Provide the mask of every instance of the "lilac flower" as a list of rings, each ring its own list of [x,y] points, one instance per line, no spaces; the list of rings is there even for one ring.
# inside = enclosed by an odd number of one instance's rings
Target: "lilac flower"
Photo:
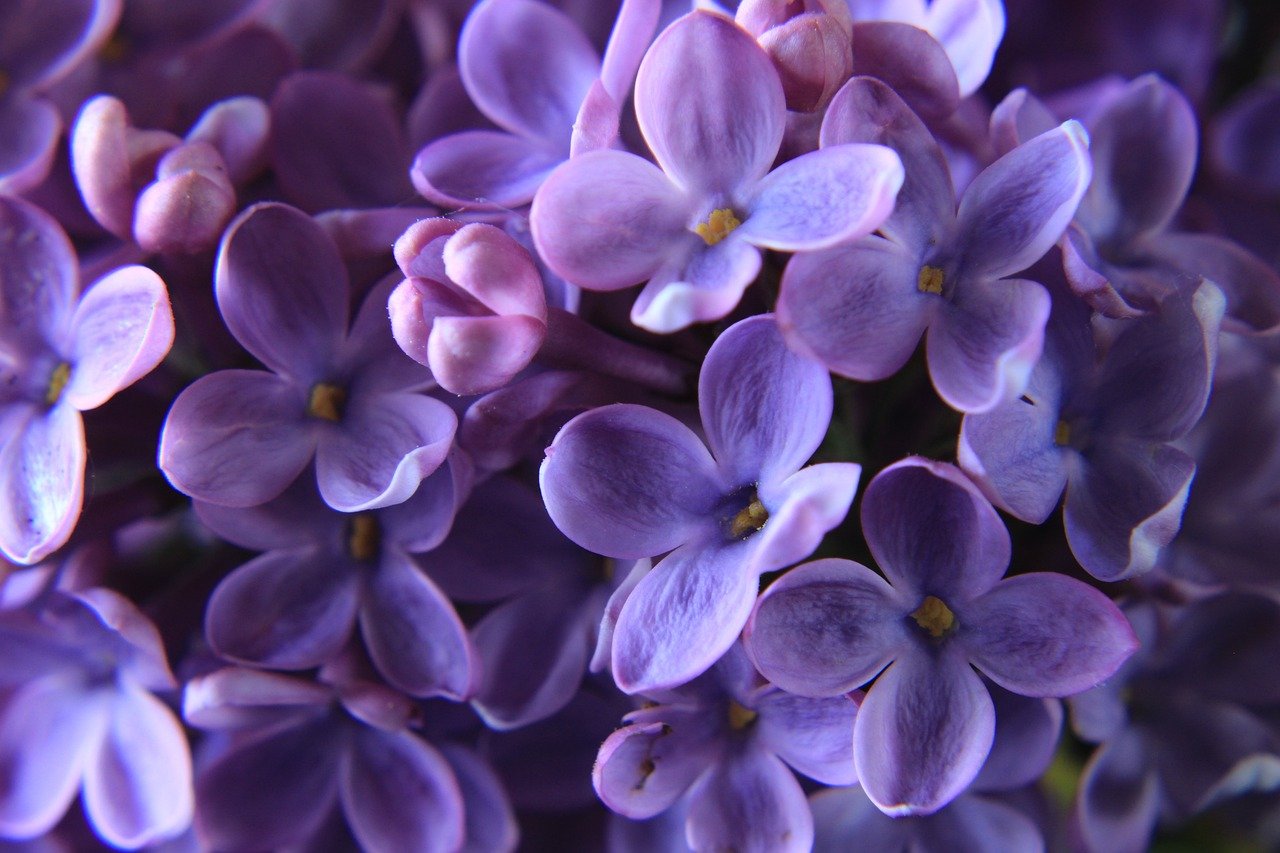
[[[648,281],[632,310],[632,322],[651,331],[672,332],[694,323],[718,319],[732,311],[761,267],[760,248],[794,251],[817,250],[872,231],[886,219],[902,179],[901,163],[893,152],[880,146],[847,145],[805,155],[768,172],[782,143],[786,114],[782,85],[767,55],[747,33],[728,20],[711,12],[695,12],[673,23],[649,48],[637,77],[635,108],[640,127],[661,168],[624,151],[594,151],[562,164],[539,189],[530,216],[538,252],[553,271],[585,289],[611,291]]]
[[[234,544],[266,552],[226,576],[211,595],[205,615],[206,636],[214,650],[232,661],[280,669],[306,670],[326,663],[346,647],[357,622],[371,659],[380,674],[397,689],[414,696],[444,695],[454,698],[469,697],[479,676],[465,628],[445,595],[424,572],[413,554],[435,548],[444,538],[468,487],[464,462],[456,458],[437,469],[405,503],[349,515],[327,508],[316,494],[314,484],[301,481],[278,498],[254,508],[230,508],[196,501],[195,508],[201,520]]]
[[[860,564],[835,558],[808,563],[784,575],[763,593],[744,632],[747,650],[762,673],[781,688],[801,695],[830,696],[851,691],[881,673],[869,689],[853,733],[855,765],[867,796],[887,815],[931,814],[955,798],[975,777],[991,750],[994,728],[993,703],[974,666],[1005,689],[1027,696],[1065,696],[1091,687],[1111,675],[1138,645],[1130,626],[1106,596],[1079,581],[1054,573],[1025,574],[1001,581],[1010,557],[1010,538],[994,509],[956,467],[910,457],[882,471],[868,486],[862,503],[862,524],[867,543],[890,582]]]
[[[81,511],[87,453],[81,412],[96,408],[152,370],[168,353],[175,333],[166,285],[152,270],[139,266],[121,267],[79,293],[76,254],[61,227],[41,209],[13,197],[0,197],[0,497],[0,553],[19,563],[36,563],[67,541]]]
[[[783,85],[787,107],[790,111],[811,112],[823,109],[835,93],[853,73],[852,22],[846,0],[807,0],[799,5],[777,0],[746,0],[739,4],[734,17],[736,23],[755,36],[770,57]]]
[[[687,799],[686,839],[694,850],[809,851],[813,840],[813,821],[803,792],[789,767],[826,784],[848,785],[855,781],[851,737],[860,695],[810,699],[790,695],[762,681],[736,643],[710,671],[682,688],[651,695],[654,702],[625,716],[626,725],[613,733],[601,747],[592,777],[597,792],[608,807],[633,819],[648,819],[669,809],[679,798]]]
[[[325,503],[342,512],[358,512],[403,502],[442,462],[451,446],[457,418],[446,404],[418,392],[430,387],[430,375],[398,350],[387,326],[385,304],[390,282],[370,293],[349,330],[349,291],[346,271],[332,241],[312,219],[285,204],[263,203],[245,210],[226,231],[214,277],[219,307],[231,333],[271,371],[228,370],[206,375],[178,395],[166,421],[159,446],[159,465],[174,486],[196,499],[228,506],[250,507],[277,497],[315,458],[316,478]]]
[[[823,120],[822,147],[855,142],[883,142],[898,151],[906,164],[907,178],[893,214],[877,234],[824,251],[798,255],[787,264],[778,305],[779,322],[791,343],[822,361],[835,373],[865,381],[885,378],[903,366],[926,330],[930,374],[942,400],[960,411],[984,411],[1020,393],[1040,352],[1050,299],[1039,283],[1008,277],[1030,266],[1052,246],[1067,225],[1088,184],[1090,170],[1086,137],[1079,123],[1069,122],[1028,142],[996,161],[971,182],[957,208],[948,167],[932,135],[899,97],[880,81],[855,77],[836,97]]]
[[[771,315],[743,320],[725,332],[709,351],[699,382],[699,403],[707,443],[671,416],[642,406],[620,404],[593,409],[569,421],[549,448],[540,475],[543,497],[552,520],[569,538],[590,551],[624,560],[667,554],[633,590],[619,614],[613,639],[612,670],[619,687],[630,693],[652,691],[684,683],[714,663],[735,641],[755,600],[760,575],[804,558],[846,514],[860,473],[859,465],[828,463],[801,468],[817,448],[831,420],[832,394],[829,377],[821,366],[786,349]]]
[[[1170,295],[1157,314],[1123,323],[1117,333],[1095,344],[1088,308],[1063,288],[1055,292],[1050,344],[1023,397],[963,421],[958,452],[961,464],[997,504],[1020,519],[1042,524],[1066,491],[1063,515],[1069,545],[1079,564],[1100,580],[1115,580],[1148,571],[1177,531],[1195,470],[1195,460],[1169,443],[1185,435],[1202,415],[1211,386],[1224,298],[1215,286],[1204,282],[1189,299]]]
[[[184,731],[172,711],[151,692],[176,688],[156,629],[144,615],[120,595],[101,588],[72,595],[50,592],[38,610],[8,611],[0,616],[0,682],[6,689],[0,702],[0,767],[4,768],[4,785],[0,787],[0,836],[27,839],[49,831],[62,817],[79,789],[89,822],[100,838],[115,847],[136,849],[179,834],[191,823],[193,806],[191,760]]]

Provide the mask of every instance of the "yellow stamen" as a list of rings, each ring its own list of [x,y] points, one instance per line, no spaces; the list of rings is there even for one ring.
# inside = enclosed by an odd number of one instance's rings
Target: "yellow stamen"
[[[950,631],[955,627],[956,620],[954,614],[944,602],[933,596],[927,596],[922,603],[911,615],[918,625],[933,637],[938,638]]]
[[[694,231],[709,245],[716,245],[741,224],[733,211],[728,208],[720,208],[712,211],[707,221],[696,226]]]
[[[346,400],[346,390],[340,386],[328,383],[317,383],[311,390],[309,398],[307,411],[310,416],[334,422],[341,421]]]
[[[755,711],[745,708],[736,702],[730,701],[728,709],[728,718],[731,729],[736,730],[741,730],[752,724],[758,715]]]
[[[58,402],[70,378],[70,364],[63,362],[58,364],[51,374],[44,401],[51,406]]]
[[[737,513],[730,524],[730,537],[734,539],[742,538],[746,535],[761,530],[769,517],[768,512],[757,497],[752,500],[749,505]]]
[[[381,538],[381,529],[375,516],[369,513],[362,513],[354,516],[351,520],[350,530],[348,538],[348,549],[352,558],[362,562],[369,561],[377,557],[380,552]]]
[[[127,58],[130,52],[130,43],[124,35],[117,33],[104,43],[98,53],[100,59],[108,63],[118,63]]]
[[[918,277],[917,285],[920,292],[924,292],[936,294],[941,294],[943,289],[944,277],[944,273],[942,269],[932,266],[926,265],[921,267]]]
[[[1069,445],[1071,436],[1071,430],[1069,424],[1065,421],[1060,420],[1055,427],[1054,436],[1054,441],[1056,445],[1065,447]]]

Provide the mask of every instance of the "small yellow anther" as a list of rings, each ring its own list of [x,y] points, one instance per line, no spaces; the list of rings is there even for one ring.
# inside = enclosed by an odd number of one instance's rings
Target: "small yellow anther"
[[[733,211],[728,208],[720,208],[712,211],[706,222],[697,224],[694,231],[709,245],[716,245],[741,224]]]
[[[943,290],[944,276],[943,270],[937,267],[926,265],[921,267],[918,277],[917,285],[919,291],[936,294],[941,294]]]
[[[374,559],[379,555],[381,547],[381,528],[375,516],[369,513],[361,513],[352,517],[348,539],[348,550],[351,557],[360,562],[366,562]]]
[[[108,63],[120,63],[130,55],[130,42],[123,34],[117,33],[103,44],[98,53],[100,59]]]
[[[51,406],[58,402],[70,378],[70,364],[63,362],[58,364],[52,372],[46,391],[45,402]]]
[[[762,529],[769,517],[768,512],[757,497],[752,500],[750,504],[736,514],[731,523],[729,534],[731,539],[738,539]]]
[[[1071,436],[1071,430],[1069,425],[1065,420],[1060,420],[1055,427],[1054,436],[1054,441],[1056,445],[1064,447],[1069,445]]]
[[[731,729],[736,730],[741,730],[752,724],[758,715],[756,711],[746,708],[734,701],[730,701],[728,709],[728,719]]]
[[[955,615],[945,603],[935,596],[927,596],[919,607],[910,614],[917,624],[931,636],[935,638],[939,638],[954,628],[956,622]]]
[[[328,383],[317,383],[311,390],[309,397],[307,411],[310,416],[338,423],[342,418],[346,401],[346,391],[343,387]]]

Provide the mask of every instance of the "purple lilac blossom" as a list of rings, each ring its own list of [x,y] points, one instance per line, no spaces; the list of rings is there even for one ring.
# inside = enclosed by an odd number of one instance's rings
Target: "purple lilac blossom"
[[[792,769],[826,784],[845,785],[855,782],[851,736],[861,695],[813,699],[790,695],[763,681],[737,643],[707,672],[683,687],[649,694],[646,706],[625,716],[625,724],[602,744],[592,776],[597,793],[609,808],[632,819],[650,819],[684,799],[686,841],[693,850],[792,851],[799,853],[812,849],[814,821]]]
[[[786,114],[782,85],[767,55],[744,30],[720,15],[699,10],[679,20],[661,34],[645,56],[637,76],[634,111],[658,166],[636,155],[614,150],[585,153],[558,167],[537,191],[530,216],[537,250],[549,267],[568,281],[589,290],[614,291],[647,281],[631,312],[633,324],[663,334],[728,315],[761,269],[761,247],[793,252],[819,249],[871,232],[887,218],[903,176],[899,157],[883,146],[846,145],[804,155],[769,171],[781,146]]]
[[[432,386],[430,374],[398,351],[387,324],[385,306],[391,281],[370,293],[350,328],[348,278],[335,245],[315,221],[286,204],[266,203],[247,208],[227,230],[220,250],[215,278],[219,308],[234,337],[266,366],[269,371],[229,370],[205,375],[176,398],[160,438],[159,466],[175,487],[198,500],[238,507],[254,506],[278,496],[315,459],[316,477],[324,502],[342,512],[359,512],[404,502],[444,460],[452,444],[457,418],[447,405],[421,392]]]
[[[830,696],[848,692],[875,678],[862,705],[853,736],[855,762],[861,784],[877,807],[889,815],[930,815],[959,795],[978,774],[991,748],[995,723],[992,699],[973,666],[1006,689],[1025,696],[1066,696],[1091,687],[1111,675],[1138,645],[1125,617],[1105,595],[1081,582],[1056,573],[1025,574],[1002,580],[1010,559],[1010,537],[995,510],[957,467],[918,458],[908,458],[885,469],[869,484],[862,502],[862,526],[869,548],[889,581],[858,563],[837,559],[819,560],[794,569],[764,590],[743,634],[748,652],[764,676],[785,690],[808,696]]]
[[[836,95],[824,118],[821,136],[823,149],[853,142],[881,142],[899,152],[908,174],[892,216],[874,234],[824,251],[799,254],[786,265],[778,307],[779,322],[791,344],[818,359],[837,374],[864,381],[883,379],[903,366],[927,330],[926,353],[935,388],[946,404],[964,412],[985,411],[1020,394],[1040,353],[1050,299],[1041,284],[1008,277],[1034,264],[1062,234],[1088,184],[1090,169],[1086,135],[1078,122],[1070,121],[1027,142],[1000,158],[973,180],[957,205],[948,166],[936,141],[907,105],[887,85],[869,78],[854,78]]]
[[[152,270],[139,266],[123,266],[80,291],[76,254],[60,225],[40,209],[16,198],[0,197],[0,470],[0,552],[17,563],[36,563],[67,541],[79,517],[84,496],[87,454],[81,413],[98,407],[151,371],[168,353],[175,334],[166,285]]]
[[[1224,301],[1219,289],[1204,282],[1189,299],[1172,294],[1156,313],[1130,321],[1118,321],[1112,335],[1096,340],[1087,307],[1063,287],[1055,289],[1050,345],[1033,373],[1025,395],[984,414],[967,415],[962,424],[958,454],[961,464],[998,505],[1018,518],[1038,524],[1045,522],[1065,490],[1063,515],[1068,544],[1079,563],[1097,579],[1112,581],[1149,571],[1177,532],[1196,467],[1193,458],[1170,444],[1185,435],[1203,414],[1211,386]]]
[[[72,596],[55,590],[27,608],[0,613],[0,683],[5,688],[0,703],[0,761],[5,783],[0,788],[0,836],[25,839],[41,835],[57,823],[80,790],[88,822],[99,837],[116,848],[137,849],[178,835],[191,823],[193,807],[191,759],[185,734],[174,714],[153,692],[176,689],[156,627],[130,601],[107,589],[91,589]]]
[[[734,643],[751,609],[762,573],[787,566],[811,553],[825,533],[845,518],[861,469],[852,463],[827,463],[802,467],[818,447],[831,419],[832,393],[829,376],[819,364],[788,351],[770,315],[740,321],[724,333],[711,348],[699,380],[699,404],[706,442],[670,415],[639,405],[618,404],[591,410],[568,422],[548,449],[540,474],[543,497],[552,520],[573,541],[590,551],[623,560],[665,555],[632,591],[618,616],[613,636],[612,671],[618,685],[630,694],[674,687],[703,672]]]
[[[788,111],[812,112],[824,109],[834,94],[853,73],[852,22],[846,0],[808,0],[797,5],[783,0],[746,0],[739,5],[734,17],[737,23],[756,38],[770,57],[783,85]]]

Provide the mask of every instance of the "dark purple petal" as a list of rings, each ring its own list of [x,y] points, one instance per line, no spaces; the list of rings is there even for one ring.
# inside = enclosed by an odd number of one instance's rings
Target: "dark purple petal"
[[[913,603],[904,601],[883,579],[865,567],[847,560],[825,559],[801,565],[770,585],[761,596],[745,628],[744,643],[753,662],[766,678],[788,692],[808,696],[834,696],[847,693],[870,680],[902,651],[908,639],[906,616]]]
[[[84,781],[85,811],[96,833],[110,844],[123,849],[134,849],[177,835],[190,825],[194,811],[191,758],[185,734],[171,710],[151,694],[136,688],[125,688],[115,699],[103,744],[86,769]]]
[[[57,3],[34,7],[24,3],[8,4],[0,16],[0,32],[4,33],[3,53],[5,57],[6,73],[11,85],[24,87],[49,86],[99,48],[119,21],[122,4],[117,0],[63,0]]]
[[[198,519],[219,536],[241,547],[257,551],[265,551],[298,548],[324,541],[336,541],[345,522],[342,516],[325,508],[310,478],[299,478],[277,498],[251,507],[229,507],[197,500],[192,505]]]
[[[519,840],[519,827],[502,782],[491,767],[473,752],[463,747],[443,744],[438,750],[449,764],[462,797],[465,820],[465,843],[460,853],[482,853],[514,850]]]
[[[1148,756],[1141,736],[1135,729],[1128,729],[1098,749],[1084,768],[1076,801],[1075,821],[1083,840],[1092,849],[1114,851],[1118,853],[1137,853],[1146,850],[1155,825],[1160,804],[1159,782]]]
[[[915,843],[925,850],[946,849],[961,849],[975,853],[1004,853],[1008,851],[1024,851],[1028,853],[1042,853],[1046,846],[1042,830],[1033,819],[1006,802],[981,796],[963,795],[946,808],[923,820],[913,823]]]
[[[1018,518],[1036,524],[1043,523],[1057,505],[1067,482],[1068,451],[1056,444],[1054,440],[1060,414],[1054,400],[1028,394],[981,414],[966,415],[962,421],[958,450],[959,463],[994,503]]]
[[[763,850],[805,853],[811,849],[813,838],[813,819],[802,789],[788,768],[775,756],[762,750],[745,748],[714,764],[692,793],[687,828],[687,839],[694,850]]]
[[[310,549],[266,552],[233,572],[214,589],[205,616],[205,632],[213,649],[228,659],[276,669],[297,670],[318,666],[336,656],[350,637],[359,600],[358,570],[347,558]]]
[[[314,220],[297,210],[279,203],[262,203],[245,210],[228,228],[223,239],[214,278],[219,308],[230,331],[245,348],[275,372],[306,384],[334,378],[326,375],[348,329],[348,283],[342,260],[328,235]]]
[[[757,733],[760,743],[783,760],[795,770],[827,785],[846,785],[856,783],[856,773],[853,762],[853,728],[860,699],[848,695],[817,699],[800,697],[778,690],[771,690],[758,698],[753,708],[759,715],[756,721]]]
[[[1087,134],[1078,122],[1070,121],[1019,146],[985,169],[969,186],[959,204],[955,251],[962,256],[966,278],[1003,278],[1028,268],[1055,244],[1071,220],[1089,184],[1091,172]]]
[[[831,250],[794,255],[785,268],[777,309],[778,322],[789,342],[801,352],[810,353],[836,374],[865,381],[884,379],[902,367],[915,349],[935,309],[936,300],[914,286],[920,267],[918,259],[895,243],[873,236]]]
[[[1064,505],[1064,521],[1069,545],[1078,562],[1091,574],[1101,580],[1113,581],[1148,571],[1154,565],[1161,549],[1171,541],[1178,531],[1195,467],[1194,461],[1183,452],[1167,445],[1146,446],[1128,443],[1100,446],[1082,466],[1078,477],[1070,478]]]
[[[870,850],[897,851],[908,850],[916,821],[891,818],[885,815],[870,800],[861,786],[824,789],[810,796],[810,804],[815,826],[814,853],[846,853],[851,849],[864,848]]]
[[[419,152],[413,163],[410,176],[416,189],[427,199],[442,205],[490,205],[513,207],[527,204],[550,173],[565,158],[560,153],[550,150],[542,142],[498,131],[474,130],[450,135],[430,143]]]
[[[1125,617],[1106,595],[1081,581],[1054,573],[1032,573],[1007,579],[956,611],[959,629],[956,640],[963,643],[973,663],[999,684],[1016,693],[1029,696],[1067,696],[1093,687],[1112,675],[1137,648],[1139,643]]]
[[[366,850],[455,850],[462,846],[465,829],[462,794],[451,769],[440,753],[420,738],[406,731],[384,732],[362,727],[353,734],[353,747],[339,768],[338,781],[343,808],[353,833]]]
[[[531,211],[531,226],[539,254],[551,269],[569,281],[591,290],[613,290],[627,287],[649,278],[695,236],[688,232],[693,208],[687,196],[656,167],[635,155],[614,151],[599,151],[580,155],[557,169],[539,189]]]
[[[854,732],[855,761],[861,784],[877,807],[890,816],[921,815],[936,812],[963,791],[977,774],[991,749],[995,725],[994,709],[988,691],[962,655],[949,648],[936,655],[931,650],[913,649],[896,660],[870,688],[859,712]]]
[[[263,371],[232,370],[208,374],[180,393],[168,415],[159,443],[159,466],[174,487],[197,499],[228,506],[253,506],[275,498],[306,468],[315,451],[315,435],[305,417],[306,391],[283,379]]]
[[[954,113],[960,101],[960,92],[955,70],[941,45],[927,32],[916,26],[896,21],[856,21],[852,30],[853,58],[853,74],[881,79],[919,114],[940,120]]]
[[[474,653],[465,629],[452,605],[442,591],[407,557],[393,552],[384,554],[382,562],[368,582],[360,610],[361,631],[374,664],[391,685],[413,696],[445,696],[459,699],[468,697],[473,693],[479,674],[473,662]]]
[[[956,467],[912,456],[882,470],[865,489],[862,507],[862,526],[868,545],[880,568],[910,609],[918,598],[933,594],[947,603],[959,603],[974,598],[994,586],[1008,568],[1011,552],[1010,535],[996,512],[969,479]]]
[[[1033,783],[1044,774],[1053,759],[1062,729],[1063,717],[1062,703],[1053,699],[1028,698],[1011,693],[996,685],[988,685],[996,714],[996,733],[991,752],[973,784],[974,791],[1002,791],[1011,790]]]
[[[19,564],[36,563],[65,543],[79,518],[84,496],[84,479],[87,453],[82,417],[71,405],[60,404],[42,413],[33,408],[10,419],[7,426],[11,432],[0,447],[0,537],[0,551]]]
[[[1213,234],[1161,234],[1150,239],[1146,245],[1153,257],[1198,282],[1202,277],[1220,288],[1226,299],[1226,316],[1223,321],[1229,330],[1247,333],[1268,333],[1280,326],[1280,277],[1275,268],[1232,240]]]
[[[769,57],[749,35],[727,18],[705,11],[696,11],[672,24],[657,38],[645,56],[636,79],[635,111],[645,139],[663,171],[683,188],[700,193],[731,193],[741,187],[749,187],[765,175],[777,154],[784,132],[785,104],[781,83]]]
[[[395,279],[389,275],[372,288],[363,299],[340,356],[343,372],[350,376],[349,397],[382,392],[411,392],[434,390],[435,384],[429,370],[408,357],[399,347],[388,324],[388,306]]]
[[[608,556],[633,559],[657,555],[676,547],[709,524],[709,514],[723,492],[714,462],[701,441],[688,428],[670,416],[645,407],[621,404],[590,410],[566,424],[548,449],[539,476],[548,513],[562,532],[584,548]]]
[[[38,186],[48,175],[53,164],[62,123],[56,107],[45,99],[20,95],[10,95],[0,98],[0,192],[7,194],[24,192]]]
[[[655,565],[630,594],[621,612],[614,632],[612,670],[617,685],[627,693],[642,693],[679,686],[705,671],[733,645],[748,618],[757,593],[758,575],[751,558],[752,547],[750,541],[712,548],[684,545]]]

